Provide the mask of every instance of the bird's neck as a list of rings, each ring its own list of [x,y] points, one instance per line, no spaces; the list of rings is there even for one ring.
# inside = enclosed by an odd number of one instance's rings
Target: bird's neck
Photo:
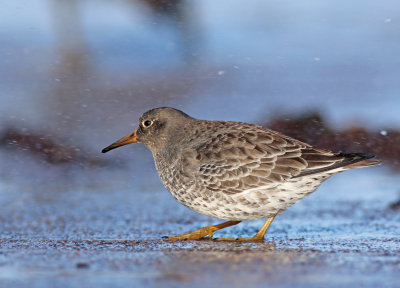
[[[168,133],[168,135],[174,135],[168,139],[164,139],[167,141],[162,141],[166,144],[156,151],[153,151],[153,155],[155,160],[160,159],[167,162],[172,163],[176,161],[176,160],[180,158],[184,150],[190,145],[191,141],[194,137],[193,129],[189,129],[184,126],[177,130],[172,133]]]

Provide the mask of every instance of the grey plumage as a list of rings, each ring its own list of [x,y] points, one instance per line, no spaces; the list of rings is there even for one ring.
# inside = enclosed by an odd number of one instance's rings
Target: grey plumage
[[[143,114],[136,132],[138,141],[143,143],[152,151],[158,172],[165,186],[176,199],[184,205],[200,213],[217,218],[231,220],[249,220],[270,217],[286,209],[299,200],[313,192],[324,180],[337,173],[350,169],[375,165],[381,162],[376,160],[367,160],[371,155],[356,153],[349,154],[337,153],[315,148],[305,143],[282,134],[256,125],[238,122],[197,120],[178,110],[171,108],[156,108]],[[150,123],[149,127],[144,126]]]
[[[205,227],[190,233],[168,238],[170,240],[199,239],[206,236],[212,237],[212,232],[236,224],[243,220],[268,218],[265,224],[253,238],[239,238],[244,241],[261,241],[265,233],[275,216],[317,189],[320,184],[334,174],[351,169],[376,165],[382,163],[378,160],[369,160],[373,155],[358,153],[337,153],[313,147],[308,144],[274,131],[256,125],[240,122],[197,120],[178,110],[166,107],[149,110],[140,118],[138,129],[133,133],[115,142],[102,151],[105,152],[123,145],[136,142],[143,142],[152,152],[157,170],[164,185],[178,201],[189,208],[202,214],[231,221],[214,226]]]

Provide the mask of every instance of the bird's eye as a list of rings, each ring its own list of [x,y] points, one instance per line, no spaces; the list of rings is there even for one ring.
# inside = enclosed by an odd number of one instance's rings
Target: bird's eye
[[[144,122],[143,120],[143,125],[144,127],[148,127],[152,125],[153,123],[153,121],[149,120],[145,120]]]

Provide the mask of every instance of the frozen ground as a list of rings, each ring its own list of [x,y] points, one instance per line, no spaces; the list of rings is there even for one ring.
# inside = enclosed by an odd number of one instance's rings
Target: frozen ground
[[[53,186],[38,177],[36,184],[16,185],[6,182],[0,190],[1,221],[0,240],[0,287],[157,287],[161,284],[168,287],[186,286],[197,287],[264,287],[269,284],[278,287],[361,287],[397,287],[400,270],[400,212],[389,208],[391,204],[399,199],[399,176],[391,174],[382,166],[344,173],[330,179],[315,193],[292,207],[272,224],[264,243],[220,243],[209,240],[194,242],[169,243],[161,240],[162,236],[186,232],[221,221],[199,215],[178,204],[161,185],[149,164],[146,168],[149,173],[116,168],[104,168],[97,171],[83,172],[88,180],[82,182],[73,177],[67,180],[70,185]],[[249,236],[255,233],[264,221],[249,221],[216,233],[222,237]],[[51,180],[52,174],[61,172],[48,171],[47,177]]]

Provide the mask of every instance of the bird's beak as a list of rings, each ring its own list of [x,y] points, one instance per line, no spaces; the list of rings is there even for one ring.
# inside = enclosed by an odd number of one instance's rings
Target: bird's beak
[[[108,146],[102,150],[102,153],[105,153],[111,150],[131,143],[135,143],[140,142],[138,139],[137,134],[137,130],[130,134],[120,139]]]

